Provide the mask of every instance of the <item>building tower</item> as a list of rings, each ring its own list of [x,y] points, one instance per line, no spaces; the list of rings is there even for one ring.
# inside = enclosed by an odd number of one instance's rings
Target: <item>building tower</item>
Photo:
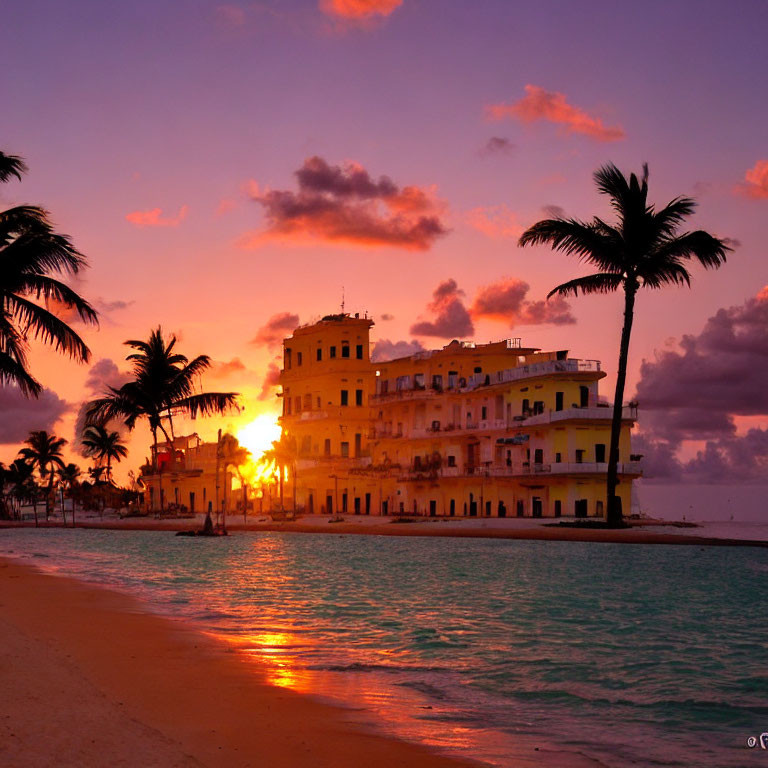
[[[370,463],[368,444],[371,422],[369,400],[375,389],[375,372],[370,362],[369,332],[374,320],[341,312],[326,316],[316,323],[298,328],[283,342],[284,354],[280,382],[282,388],[283,408],[280,420],[284,436],[295,452],[293,479],[297,506],[310,514],[321,512],[370,514],[374,499],[356,481],[355,471]]]

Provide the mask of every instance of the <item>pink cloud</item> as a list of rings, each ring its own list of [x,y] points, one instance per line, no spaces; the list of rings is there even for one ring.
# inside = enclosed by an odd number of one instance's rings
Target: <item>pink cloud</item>
[[[410,333],[416,336],[432,336],[446,338],[460,338],[469,336],[475,333],[471,317],[463,301],[464,293],[458,286],[454,279],[449,279],[440,283],[433,293],[433,300],[428,305],[428,309],[435,315],[433,320],[420,321],[411,326]]]
[[[758,160],[754,167],[745,172],[745,184],[739,185],[737,189],[741,193],[749,197],[756,199],[768,199],[768,160]]]
[[[263,400],[269,399],[273,394],[273,390],[279,386],[280,376],[280,369],[275,362],[270,362],[267,368],[258,399]]]
[[[299,325],[299,318],[298,314],[287,312],[283,312],[272,315],[264,325],[258,329],[256,336],[251,340],[251,344],[271,346],[277,345]]]
[[[525,229],[518,221],[515,213],[505,205],[486,207],[478,207],[469,211],[467,215],[467,222],[475,229],[493,239],[513,238],[517,239]]]
[[[239,240],[239,247],[254,248],[271,241],[304,244],[322,242],[360,247],[394,247],[411,250],[428,250],[437,238],[448,232],[441,218],[444,206],[436,197],[434,187],[398,186],[387,175],[375,179],[360,164],[331,165],[321,157],[315,156],[306,159],[296,172],[298,191],[261,189],[255,182],[249,182],[248,191],[252,199],[264,208],[267,225],[264,229],[248,233]]]
[[[163,211],[160,207],[144,211],[134,211],[126,214],[125,219],[138,228],[157,227],[176,227],[186,218],[188,211],[188,205],[182,205],[179,210],[177,216],[163,216]]]
[[[343,19],[362,20],[377,16],[387,17],[402,4],[403,0],[319,0],[319,7],[321,11],[330,16]]]
[[[479,290],[469,311],[474,319],[484,318],[509,323],[510,327],[518,325],[533,325],[548,324],[559,325],[572,324],[576,322],[570,311],[570,304],[559,295],[547,301],[543,300],[530,301],[527,297],[530,288],[529,284],[517,278],[508,277],[483,287]]]
[[[564,126],[567,133],[575,133],[585,135],[598,141],[609,142],[625,138],[625,133],[620,126],[605,126],[599,118],[588,114],[583,110],[568,103],[564,94],[556,92],[549,92],[538,86],[529,84],[525,86],[526,95],[518,101],[511,104],[500,103],[488,106],[487,113],[493,119],[500,120],[506,118],[517,119],[525,123],[530,123],[543,120]]]
[[[237,204],[233,199],[229,198],[223,198],[219,203],[217,207],[215,212],[217,216],[222,216],[231,211],[235,208]]]

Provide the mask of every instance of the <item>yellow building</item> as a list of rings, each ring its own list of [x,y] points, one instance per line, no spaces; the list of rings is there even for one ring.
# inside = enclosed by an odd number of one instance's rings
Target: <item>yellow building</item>
[[[297,330],[284,343],[282,428],[297,446],[295,490],[298,507],[309,513],[403,514],[453,516],[603,516],[612,409],[598,399],[598,383],[605,375],[597,361],[568,358],[567,351],[546,352],[522,347],[519,338],[482,345],[455,341],[440,349],[374,365],[369,358],[369,330],[374,321],[339,313]],[[631,509],[631,481],[640,475],[639,464],[631,454],[630,429],[636,418],[636,408],[625,407],[619,454],[620,485],[617,490],[625,510]]]
[[[174,439],[172,448],[167,442],[158,444],[156,462],[159,472],[142,475],[141,479],[144,486],[144,507],[150,511],[168,510],[185,511],[193,514],[198,512],[231,510],[231,492],[233,475],[230,468],[217,455],[218,444],[214,442],[203,443],[197,434]]]

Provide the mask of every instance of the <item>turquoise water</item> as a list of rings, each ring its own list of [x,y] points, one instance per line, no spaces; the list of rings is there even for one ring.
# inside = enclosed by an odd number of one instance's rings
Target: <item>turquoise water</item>
[[[746,749],[746,739],[768,729],[768,550],[553,542],[263,533],[234,535],[224,540],[184,539],[160,532],[36,530],[0,531],[0,553],[30,558],[34,565],[136,593],[158,612],[182,617],[229,638],[271,668],[270,679],[277,684],[350,700],[391,731],[499,765],[511,765],[515,749],[534,743],[565,752],[579,752],[607,766],[717,766],[768,765],[768,752]]]

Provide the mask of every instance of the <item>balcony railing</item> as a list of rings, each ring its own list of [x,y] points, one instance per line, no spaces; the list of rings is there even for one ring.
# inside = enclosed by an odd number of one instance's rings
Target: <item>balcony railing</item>
[[[571,407],[559,411],[549,410],[542,413],[525,417],[520,421],[524,421],[526,427],[573,419],[611,421],[614,409],[610,406],[600,407]],[[622,409],[622,420],[629,421],[636,421],[638,409],[636,405],[625,405]]]
[[[587,475],[606,475],[608,467],[607,463],[572,462],[568,463],[516,463],[510,466],[498,464],[481,464],[458,466],[444,466],[437,469],[424,467],[420,468],[409,468],[400,476],[400,480],[432,480],[440,478],[472,477],[483,478],[545,476],[570,474]],[[638,476],[642,474],[641,462],[624,462],[618,464],[618,474],[623,475]]]

